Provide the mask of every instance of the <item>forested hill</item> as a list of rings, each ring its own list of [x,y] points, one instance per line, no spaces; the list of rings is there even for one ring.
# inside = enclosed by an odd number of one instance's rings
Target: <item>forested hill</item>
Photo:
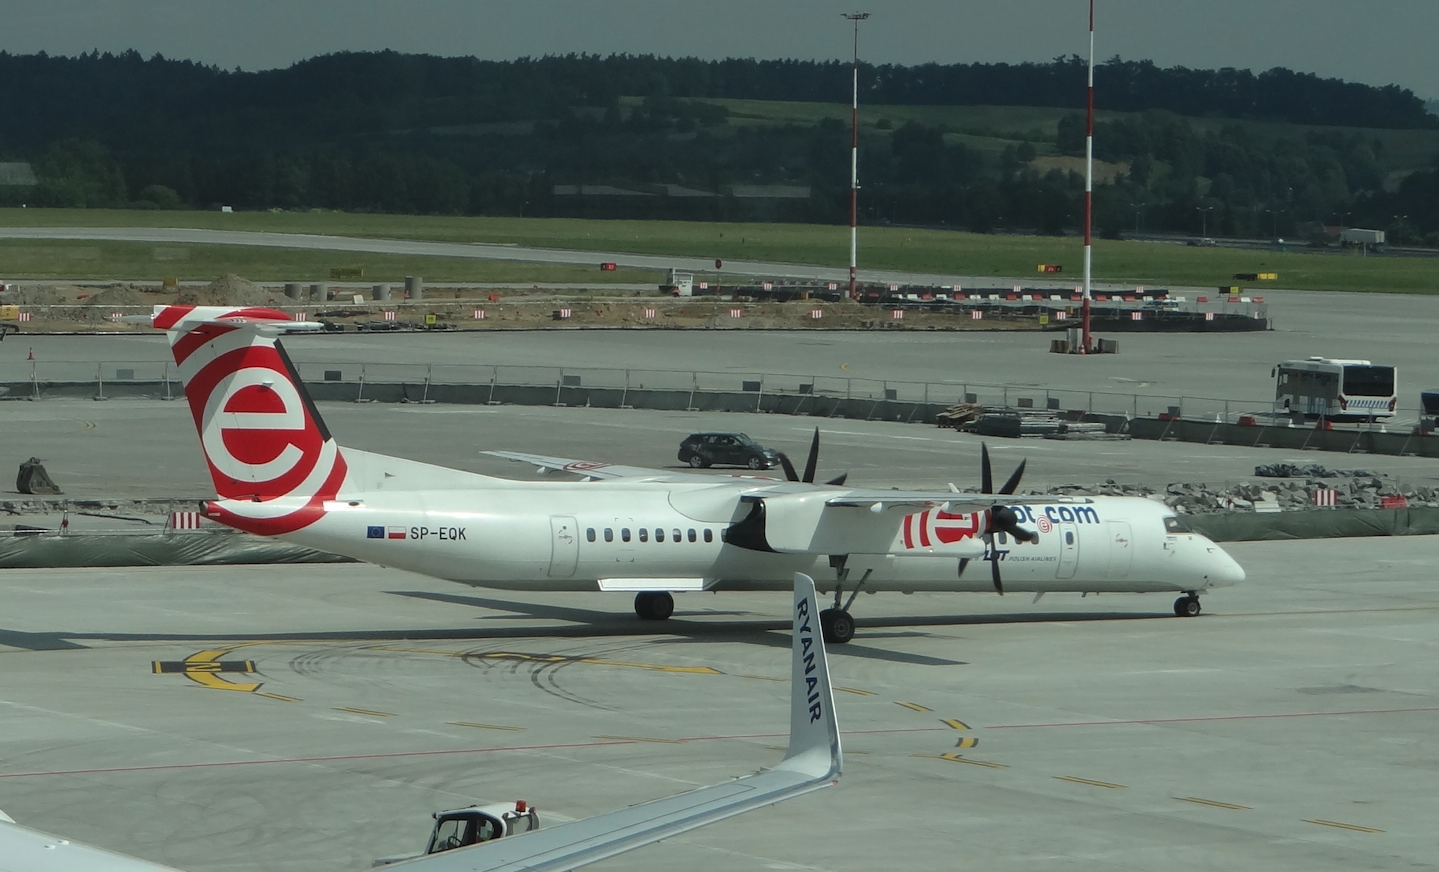
[[[133,51],[119,55],[93,54],[72,58],[0,53],[0,150],[16,153],[68,136],[110,144],[163,142],[210,150],[236,143],[333,137],[364,132],[525,119],[558,119],[574,107],[611,107],[622,97],[686,97],[848,103],[851,71],[848,63],[741,59],[710,61],[642,56],[562,56],[499,62],[382,52],[330,54],[266,72],[231,72],[191,62],[142,57]],[[1374,128],[1436,128],[1439,121],[1413,93],[1393,85],[1379,88],[1277,68],[1257,74],[1244,69],[1197,70],[1113,59],[1097,68],[1096,83],[1103,109],[1119,111],[1165,110],[1181,115]],[[1085,79],[1082,59],[1068,58],[1047,63],[862,66],[860,79],[862,104],[1080,107]]]
[[[850,66],[841,62],[676,59],[627,56],[566,56],[498,62],[381,52],[334,54],[269,71],[245,72],[128,53],[69,57],[0,55],[0,163],[30,162],[37,184],[18,166],[0,171],[0,204],[151,208],[326,209],[410,213],[848,222]],[[1378,88],[1289,71],[1195,70],[1113,59],[1098,68],[1096,226],[1105,235],[1156,230],[1201,235],[1321,237],[1325,224],[1386,228],[1395,242],[1439,243],[1439,121],[1412,92],[1395,86]],[[860,71],[860,222],[1075,233],[1082,215],[1084,63],[1074,57],[1048,63],[863,66]]]

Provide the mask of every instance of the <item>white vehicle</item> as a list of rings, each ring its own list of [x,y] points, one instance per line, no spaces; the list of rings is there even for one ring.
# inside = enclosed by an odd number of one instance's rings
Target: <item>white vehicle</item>
[[[1367,360],[1312,357],[1307,360],[1283,361],[1275,367],[1272,374],[1276,380],[1276,402],[1280,408],[1297,417],[1338,422],[1372,421],[1393,416],[1397,403],[1396,372],[1394,366],[1376,365]]]
[[[533,869],[564,872],[746,812],[835,784],[842,772],[842,753],[824,644],[815,619],[819,609],[812,578],[796,574],[794,586],[789,747],[784,759],[775,768],[586,819],[567,822],[538,832],[538,817],[511,808],[509,812],[480,807],[439,814],[425,856],[397,861],[380,861],[376,865],[418,872],[516,872]],[[177,872],[169,867],[119,855],[20,826],[0,812],[0,872]]]
[[[205,516],[233,527],[374,563],[482,587],[529,590],[627,592],[640,618],[667,619],[674,609],[673,593],[719,590],[786,590],[794,572],[831,577],[835,604],[820,616],[827,640],[843,643],[855,632],[848,608],[860,588],[871,591],[1180,592],[1176,614],[1198,615],[1200,592],[1244,580],[1243,569],[1215,543],[1193,532],[1162,503],[1140,498],[1013,498],[1024,465],[995,493],[984,453],[982,494],[869,490],[814,482],[818,430],[802,481],[785,459],[789,480],[714,476],[515,453],[491,453],[583,476],[584,481],[526,482],[485,476],[342,447],[333,439],[275,337],[286,328],[317,328],[271,309],[157,307],[152,323],[167,331],[219,498],[202,505]],[[989,572],[967,571],[975,561],[989,562]]]
[[[692,296],[694,284],[693,273],[671,268],[668,272],[666,285],[661,286],[661,291],[666,291],[676,296]]]

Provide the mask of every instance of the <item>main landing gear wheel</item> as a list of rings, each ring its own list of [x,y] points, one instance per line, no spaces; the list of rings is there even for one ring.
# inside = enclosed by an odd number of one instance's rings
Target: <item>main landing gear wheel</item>
[[[644,620],[664,620],[669,618],[674,610],[674,603],[672,595],[667,592],[642,592],[636,594],[634,605],[635,611],[638,617]]]
[[[1202,609],[1199,598],[1193,593],[1177,598],[1174,604],[1174,612],[1176,616],[1183,617],[1194,617],[1199,615]]]
[[[855,622],[849,613],[843,609],[835,608],[821,610],[819,617],[823,638],[827,643],[838,644],[848,643],[853,637],[855,632]]]

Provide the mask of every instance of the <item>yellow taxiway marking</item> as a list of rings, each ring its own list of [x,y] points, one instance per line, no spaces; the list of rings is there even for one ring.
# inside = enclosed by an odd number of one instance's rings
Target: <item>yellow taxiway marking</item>
[[[1069,782],[1082,784],[1110,789],[1126,789],[1125,785],[1111,783],[1093,780],[1072,776],[1054,776],[1059,780],[1064,780]]]
[[[849,371],[849,363],[842,363],[839,368],[844,371]]]
[[[958,740],[955,747],[967,749],[977,747],[979,739],[973,737],[963,737]]]
[[[971,759],[951,752],[939,755],[921,754],[911,755],[918,758],[940,759],[952,762],[961,763],[995,769],[1010,768],[1005,764],[1001,764],[990,762]]]
[[[546,655],[517,652],[479,652],[393,646],[372,646],[369,650],[430,654],[453,657],[468,657],[474,659],[511,660],[549,664],[578,663],[594,665],[634,668],[673,673],[706,674],[724,674],[711,667],[675,666],[562,655]]]
[[[1211,800],[1194,797],[1176,797],[1177,800],[1220,808],[1235,810],[1252,810],[1251,807]]]
[[[528,728],[510,726],[496,725],[466,722],[448,722],[452,725],[466,727],[507,731],[524,731]]]
[[[1304,819],[1304,822],[1335,828],[1374,834],[1383,833],[1384,830],[1356,825],[1330,821],[1319,819]]]
[[[220,677],[222,673],[251,673],[255,671],[254,661],[221,661],[234,648],[204,650],[191,655],[180,662],[152,661],[152,671],[158,674],[178,672],[187,678],[209,689],[245,692],[255,692],[261,687],[261,683],[247,683],[232,682]]]
[[[742,678],[786,683],[791,679],[756,675],[744,674],[736,676]]]
[[[896,704],[916,712],[932,712],[933,710],[929,708],[913,702],[896,702]]]
[[[336,710],[351,713],[377,717],[390,717],[395,716],[395,713],[389,713],[362,709],[349,707],[336,707]]]
[[[842,687],[835,687],[834,690],[857,695],[870,696],[877,695],[873,692],[856,688]]]
[[[256,695],[281,701],[294,702],[298,702],[302,700],[301,699],[268,692],[258,692]]]
[[[967,724],[957,719],[941,719],[941,723],[955,730],[963,731],[971,729]]]
[[[605,735],[599,735],[594,737],[598,739],[653,743],[676,744],[684,744],[679,740],[648,737]]]

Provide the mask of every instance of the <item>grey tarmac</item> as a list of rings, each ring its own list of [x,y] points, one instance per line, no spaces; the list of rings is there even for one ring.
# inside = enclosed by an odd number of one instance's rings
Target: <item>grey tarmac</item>
[[[368,566],[5,571],[0,577],[5,616],[0,641],[0,806],[21,822],[193,871],[364,870],[372,859],[418,849],[434,809],[525,798],[555,820],[578,817],[746,773],[778,759],[784,731],[787,601],[780,594],[682,596],[676,617],[662,628],[637,621],[622,596],[497,594]],[[1439,685],[1431,665],[1439,636],[1431,538],[1242,544],[1233,548],[1252,581],[1208,596],[1200,619],[1172,618],[1167,597],[1133,595],[1021,597],[879,594],[856,603],[862,635],[831,655],[848,760],[840,788],[687,835],[593,867],[620,870],[796,868],[860,872],[882,868],[1031,870],[1058,863],[1067,869],[1288,870],[1433,869]],[[205,660],[254,665],[251,672],[208,672]],[[155,673],[155,661],[194,669]]]

